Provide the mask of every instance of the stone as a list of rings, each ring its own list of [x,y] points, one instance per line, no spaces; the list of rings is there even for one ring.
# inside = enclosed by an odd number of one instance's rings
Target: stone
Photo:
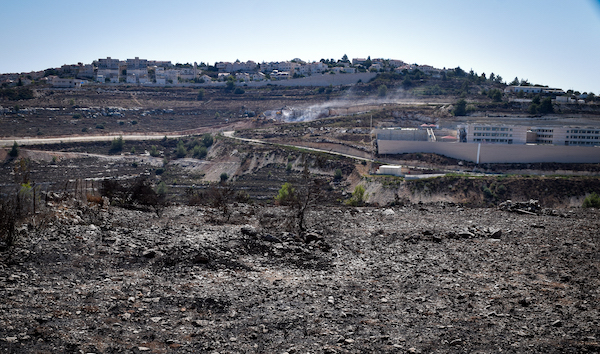
[[[395,214],[394,210],[390,209],[385,209],[382,213],[382,215],[387,216],[391,216],[395,215]]]
[[[148,258],[154,258],[156,255],[156,251],[152,249],[151,249],[143,252],[143,257]]]
[[[561,320],[558,320],[554,321],[551,325],[551,326],[556,327],[561,327],[563,326],[563,322]]]
[[[240,229],[242,233],[243,234],[249,236],[255,237],[258,234],[257,229],[250,225],[245,225]]]
[[[502,234],[502,230],[500,229],[494,228],[490,228],[489,233],[490,231],[490,237],[494,239],[500,239]]]

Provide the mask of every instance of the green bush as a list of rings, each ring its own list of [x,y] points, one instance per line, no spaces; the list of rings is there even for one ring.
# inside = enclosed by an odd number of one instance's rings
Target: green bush
[[[277,196],[275,198],[276,203],[280,205],[285,205],[289,204],[295,200],[296,198],[296,192],[295,188],[289,183],[287,182],[282,185],[282,186],[278,192]]]
[[[222,183],[227,181],[229,177],[227,173],[223,172],[220,176],[220,180]]]
[[[160,154],[157,148],[157,146],[153,145],[152,144],[150,151],[150,156],[154,157],[158,157]]]
[[[600,208],[600,196],[595,192],[593,192],[584,199],[583,203],[583,207],[586,208]]]
[[[118,136],[120,137],[113,139],[110,149],[110,153],[117,153],[122,151],[124,146],[124,141],[122,136]]]
[[[206,147],[198,145],[193,148],[192,153],[194,158],[201,159],[205,158],[207,155],[207,151]]]
[[[334,175],[334,180],[338,181],[342,179],[343,177],[341,169],[336,169]]]
[[[202,136],[202,144],[207,148],[213,145],[214,140],[212,135],[208,133],[207,133]]]
[[[176,151],[176,157],[179,158],[184,158],[187,154],[187,149],[186,149],[183,141],[181,140],[179,140]]]
[[[368,196],[363,185],[357,185],[354,190],[350,199],[346,201],[346,205],[353,206],[363,206]]]

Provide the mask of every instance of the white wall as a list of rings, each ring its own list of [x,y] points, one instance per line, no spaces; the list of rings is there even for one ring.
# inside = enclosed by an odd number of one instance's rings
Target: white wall
[[[545,162],[568,163],[600,163],[600,148],[594,147],[566,146],[536,145],[515,145],[493,144],[458,143],[378,140],[378,154],[426,153],[434,153],[461,160],[476,162],[479,147],[479,163],[528,163]]]

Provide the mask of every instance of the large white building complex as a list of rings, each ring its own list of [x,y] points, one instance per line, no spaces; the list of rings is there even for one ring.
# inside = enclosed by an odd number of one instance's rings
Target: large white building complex
[[[548,126],[541,127],[531,126],[494,125],[484,124],[467,124],[458,126],[458,134],[459,142],[474,143],[501,144],[539,144],[556,145],[579,146],[600,146],[600,128],[584,127]]]

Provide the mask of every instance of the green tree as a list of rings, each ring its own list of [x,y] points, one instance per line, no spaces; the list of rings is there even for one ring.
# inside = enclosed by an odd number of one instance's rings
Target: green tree
[[[540,105],[539,103],[538,111],[539,113],[544,114],[552,113],[555,111],[554,110],[551,99],[550,97],[545,97],[547,98],[542,99]]]
[[[167,187],[163,180],[157,185],[156,189],[156,193],[159,195],[163,195],[163,196],[167,194]]]
[[[454,115],[457,116],[465,116],[466,114],[466,107],[467,103],[464,99],[460,99],[455,105],[453,112]]]
[[[224,172],[222,174],[221,172],[220,178],[220,182],[222,183],[226,182],[229,178],[228,174]]]
[[[212,135],[208,133],[207,133],[202,136],[202,144],[206,147],[208,148],[209,147],[213,144],[214,140]]]
[[[380,85],[378,88],[378,93],[379,97],[385,97],[387,94],[388,89],[386,85]]]
[[[520,82],[518,78],[519,77],[515,77],[513,81],[508,85],[513,86],[518,86]]]
[[[117,137],[119,138],[114,138],[111,144],[110,151],[108,152],[113,153],[118,153],[122,151],[124,147],[124,140],[122,136]]]
[[[9,152],[9,156],[14,158],[18,156],[19,152],[18,144],[15,140],[11,150]]]
[[[187,150],[183,141],[181,140],[179,140],[176,151],[176,157],[179,158],[184,158],[187,154]]]
[[[198,145],[193,148],[192,153],[194,158],[202,159],[206,157],[207,155],[207,150],[205,146],[202,146]]]
[[[153,145],[152,145],[149,153],[150,155],[150,156],[154,157],[158,157],[160,154],[157,148],[157,146]]]
[[[341,180],[343,177],[343,175],[341,169],[340,170],[339,168],[335,170],[334,176],[334,180],[337,181]]]
[[[205,90],[202,88],[201,88],[198,93],[197,98],[196,96],[196,100],[201,101],[204,99],[205,94]]]

